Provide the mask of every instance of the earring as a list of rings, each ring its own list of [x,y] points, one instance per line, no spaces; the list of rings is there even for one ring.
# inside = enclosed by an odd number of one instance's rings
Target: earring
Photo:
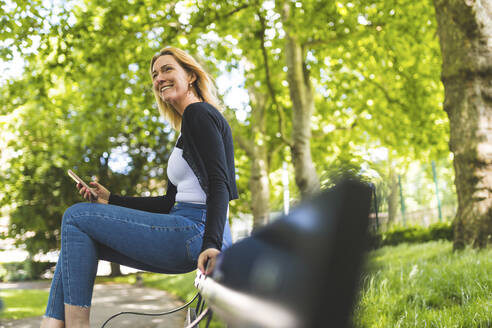
[[[192,83],[190,81],[189,85],[189,88],[192,88]]]

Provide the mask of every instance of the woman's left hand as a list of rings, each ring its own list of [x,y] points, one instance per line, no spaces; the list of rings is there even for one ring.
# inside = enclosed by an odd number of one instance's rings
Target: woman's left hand
[[[200,254],[198,258],[198,268],[201,272],[206,274],[207,275],[208,275],[213,272],[213,271],[215,264],[217,255],[220,254],[220,250],[213,248],[209,248],[200,253]],[[208,260],[208,264],[207,266],[207,262]]]

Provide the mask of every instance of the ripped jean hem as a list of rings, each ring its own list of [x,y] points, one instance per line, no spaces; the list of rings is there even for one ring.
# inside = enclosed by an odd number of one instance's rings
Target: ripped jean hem
[[[59,318],[57,317],[53,314],[46,314],[46,313],[41,317],[46,318],[53,319],[61,321],[65,322],[63,321],[65,321],[64,318]]]
[[[65,302],[64,305],[76,306],[79,307],[87,309],[91,307],[91,304],[87,305],[83,305],[73,304]]]

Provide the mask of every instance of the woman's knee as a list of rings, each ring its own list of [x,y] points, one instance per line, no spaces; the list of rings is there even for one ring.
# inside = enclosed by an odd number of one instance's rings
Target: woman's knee
[[[73,223],[76,218],[86,215],[88,215],[93,207],[91,203],[77,203],[67,208],[63,215],[62,221],[62,225],[65,224]]]

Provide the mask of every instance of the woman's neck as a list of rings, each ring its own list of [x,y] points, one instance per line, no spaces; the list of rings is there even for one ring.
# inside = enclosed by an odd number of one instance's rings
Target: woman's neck
[[[187,97],[182,101],[178,104],[172,104],[176,111],[177,111],[182,117],[184,112],[187,107],[188,106],[193,103],[200,102],[202,101],[196,95],[192,94],[191,95]]]

